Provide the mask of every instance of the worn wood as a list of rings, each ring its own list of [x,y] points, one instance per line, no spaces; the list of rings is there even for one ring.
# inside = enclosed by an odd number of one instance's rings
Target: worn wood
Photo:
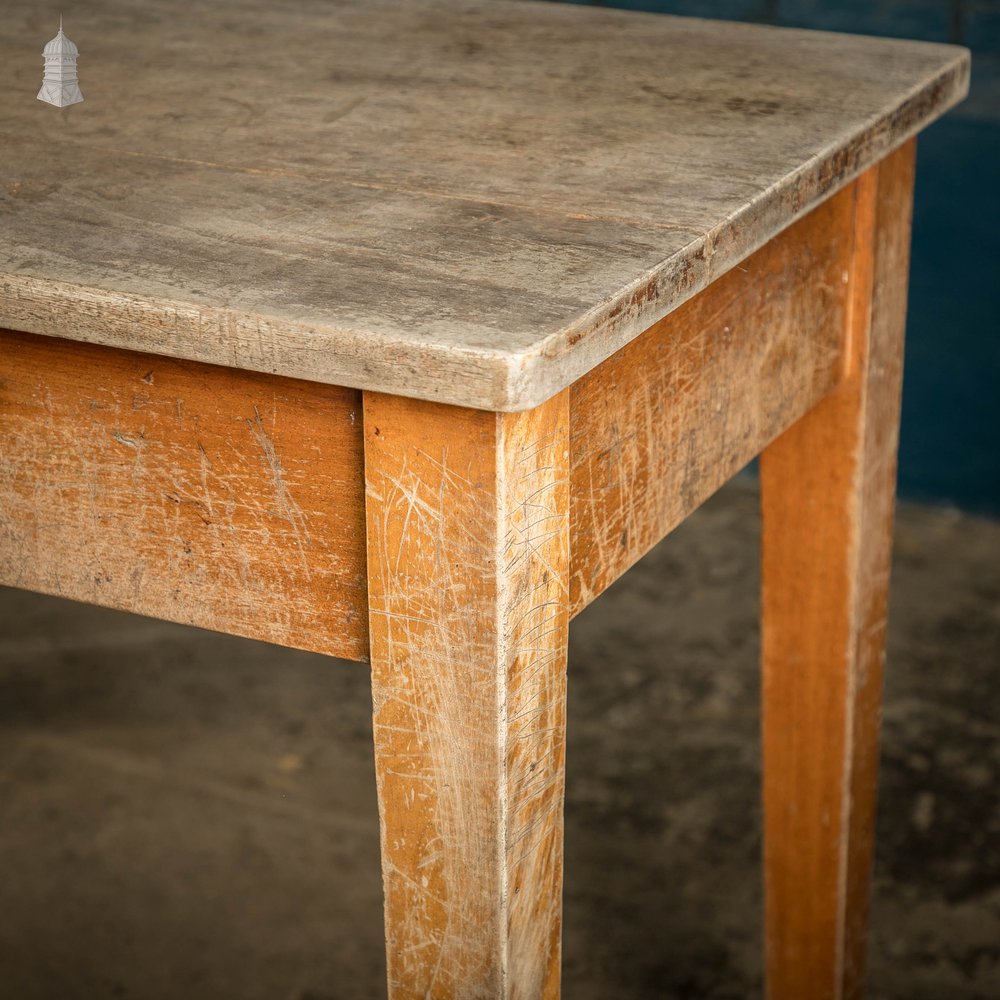
[[[0,49],[0,323],[18,329],[226,365],[497,410],[527,409],[572,383],[960,99],[967,89],[968,53],[954,47],[548,4],[451,1],[202,0],[195,19],[186,0],[107,0],[87,6],[67,28],[79,47],[85,103],[60,111],[36,101],[42,46],[56,28],[48,9],[32,0],[7,0]]]
[[[358,391],[0,330],[0,583],[355,659],[367,657],[367,636],[361,400]]]
[[[571,610],[581,610],[779,434],[829,392],[843,374],[849,287],[846,280],[851,263],[857,196],[853,185],[833,197],[573,385],[571,392],[572,442],[571,514],[574,540],[571,577]]]
[[[845,282],[852,246],[855,191],[850,187],[827,200],[756,253],[577,382],[571,389],[572,438],[571,515],[574,545],[571,567],[571,613],[581,610],[770,441],[829,391],[841,374],[848,287]],[[36,396],[50,364],[67,392],[89,392],[102,381],[101,357],[106,357],[112,383],[121,369],[122,352],[82,351],[88,362],[84,369],[75,367],[79,349],[48,340],[21,338],[32,346],[31,377],[21,391]],[[187,372],[195,382],[228,381],[234,393],[242,381],[211,366],[174,363],[141,355],[125,366],[126,382],[155,363]],[[353,626],[343,640],[356,651],[365,647],[361,627],[365,594],[354,585],[353,597],[345,599]],[[79,595],[130,608],[120,589],[94,591],[101,576],[89,563],[81,577],[85,585]],[[357,455],[349,451],[338,474],[346,484],[358,466]],[[357,532],[348,559],[357,573]],[[37,566],[38,580],[51,577],[53,567]],[[353,412],[359,411],[350,390],[343,390]],[[52,591],[52,581],[24,584]],[[308,591],[297,597],[302,609],[309,601]],[[340,621],[338,617],[319,630],[324,634]],[[317,623],[323,620],[318,607],[309,614]],[[39,509],[31,516],[40,522],[47,512]],[[177,443],[176,454],[185,456],[185,443]],[[332,537],[324,543],[333,550],[339,542]],[[77,420],[68,410],[60,419]],[[73,434],[71,424],[59,433]]]
[[[913,172],[912,142],[861,179],[851,284],[849,369],[840,386],[764,452],[761,461],[763,516],[763,717],[767,979],[771,1000],[858,998],[862,992],[878,754],[878,735],[890,553]]]
[[[375,748],[381,824],[389,986],[391,1000],[415,998],[557,998],[559,990],[569,537],[569,406],[565,392],[526,414],[493,414],[366,392],[365,425],[370,622]]]

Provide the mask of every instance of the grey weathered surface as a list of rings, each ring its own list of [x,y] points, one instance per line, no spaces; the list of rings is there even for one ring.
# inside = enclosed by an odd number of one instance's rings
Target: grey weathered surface
[[[968,53],[954,47],[533,3],[445,2],[204,0],[195,19],[181,0],[93,0],[66,26],[77,42],[87,103],[60,111],[36,102],[42,46],[56,26],[32,0],[5,3],[0,74],[0,324],[17,329],[489,409],[527,409],[572,382],[956,102],[967,92]]]

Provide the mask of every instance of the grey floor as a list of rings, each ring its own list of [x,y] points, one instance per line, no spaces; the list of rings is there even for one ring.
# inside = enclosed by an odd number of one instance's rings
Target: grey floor
[[[370,745],[370,701],[365,667],[18,592],[0,590],[0,998],[13,1000],[131,998],[138,1000],[364,1000],[384,996],[376,811]],[[567,798],[564,993],[567,1000],[759,996],[761,987],[757,671],[757,530],[755,485],[742,478],[725,489],[576,621],[571,632],[569,769]],[[1000,997],[1000,860],[998,662],[1000,658],[1000,525],[906,505],[898,512],[871,953],[871,996],[909,1000]]]

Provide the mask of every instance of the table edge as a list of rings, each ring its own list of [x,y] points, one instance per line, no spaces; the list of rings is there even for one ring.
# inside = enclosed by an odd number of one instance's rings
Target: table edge
[[[832,143],[737,212],[568,325],[521,350],[509,351],[416,341],[390,335],[287,320],[280,317],[128,293],[0,271],[0,324],[9,329],[365,390],[384,392],[483,410],[517,412],[536,407],[580,378],[870,167],[917,134],[968,95],[971,59],[967,48],[937,44],[940,51],[952,50],[953,58],[919,83],[900,101],[874,115],[862,128]],[[138,322],[150,333],[146,342],[124,333]],[[737,229],[740,242],[726,245]],[[240,332],[254,334],[239,341]]]

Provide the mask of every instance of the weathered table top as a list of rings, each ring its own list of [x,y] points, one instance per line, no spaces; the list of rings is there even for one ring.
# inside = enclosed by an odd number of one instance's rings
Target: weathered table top
[[[0,56],[0,326],[490,409],[531,407],[569,384],[963,97],[969,76],[966,50],[945,46],[535,3],[287,0],[201,0],[196,18],[182,0],[95,0],[65,22],[66,33],[78,46],[82,104],[59,110],[35,99],[42,73],[41,48],[58,27],[35,0],[7,0]]]

